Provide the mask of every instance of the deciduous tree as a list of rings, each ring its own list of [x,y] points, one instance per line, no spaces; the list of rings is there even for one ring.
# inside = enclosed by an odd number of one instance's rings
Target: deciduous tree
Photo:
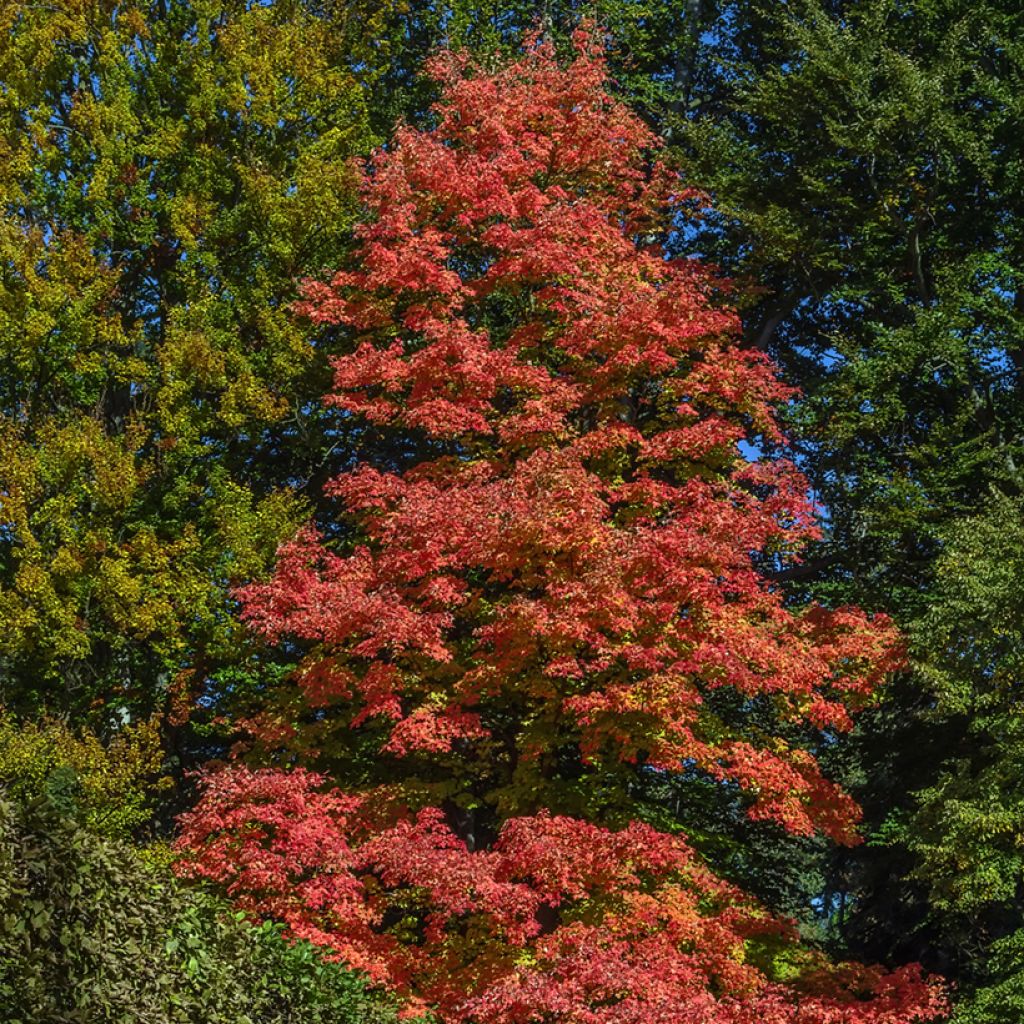
[[[358,204],[348,158],[371,147],[364,89],[375,73],[376,34],[390,9],[284,0],[269,5],[232,0],[136,0],[42,4],[12,0],[0,14],[0,396],[0,701],[22,713],[41,706],[102,724],[164,708],[177,687],[192,695],[219,671],[237,662],[239,636],[227,590],[267,566],[277,545],[308,513],[301,487],[319,473],[325,449],[304,444],[326,382],[325,365],[285,309],[296,277],[338,262]]]
[[[942,996],[915,971],[833,966],[799,946],[790,927],[705,868],[682,833],[654,829],[638,796],[646,779],[689,773],[745,795],[749,816],[844,843],[856,843],[857,808],[792,736],[843,732],[899,656],[890,624],[852,609],[790,608],[763,569],[792,561],[815,528],[803,478],[785,459],[745,458],[739,445],[782,444],[775,407],[790,396],[763,353],[740,347],[726,283],[694,258],[667,259],[664,246],[703,205],[658,159],[656,137],[608,91],[601,53],[581,34],[575,61],[563,68],[544,44],[491,74],[448,52],[431,64],[444,89],[432,130],[403,129],[376,159],[363,184],[368,216],[352,266],[305,288],[300,311],[352,338],[349,352],[336,358],[329,402],[370,439],[388,438],[389,461],[359,465],[330,483],[342,519],[303,531],[281,550],[275,578],[242,591],[246,620],[267,638],[306,651],[292,690],[251,724],[264,754],[318,768],[232,768],[210,775],[181,836],[184,871],[219,881],[251,912],[275,917],[451,1020],[901,1022],[926,1019],[942,1010]]]

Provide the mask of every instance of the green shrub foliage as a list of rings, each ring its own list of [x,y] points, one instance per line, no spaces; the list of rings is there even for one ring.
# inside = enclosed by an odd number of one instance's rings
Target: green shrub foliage
[[[394,1019],[389,1005],[369,992],[360,978],[339,965],[324,961],[308,944],[285,942],[276,924],[251,925],[208,894],[183,886],[144,861],[130,848],[95,835],[45,797],[16,802],[6,790],[0,797],[0,1006],[5,1024],[312,1024],[387,1024]]]

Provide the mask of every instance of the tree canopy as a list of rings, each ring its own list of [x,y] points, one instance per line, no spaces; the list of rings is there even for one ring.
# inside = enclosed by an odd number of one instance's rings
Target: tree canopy
[[[606,89],[601,51],[581,32],[574,61],[563,67],[543,42],[493,73],[451,54],[432,62],[443,87],[432,130],[401,129],[363,182],[367,217],[351,268],[305,286],[300,307],[312,320],[348,327],[352,350],[335,357],[330,403],[404,451],[400,469],[362,464],[328,483],[347,516],[333,543],[309,528],[281,549],[274,579],[242,590],[243,616],[272,640],[309,644],[289,703],[253,722],[256,743],[293,763],[329,765],[337,790],[307,770],[226,768],[210,776],[179,840],[186,873],[217,880],[246,908],[278,917],[450,1020],[505,1021],[545,1017],[623,1022],[692,1016],[711,1021],[923,1021],[942,1009],[944,997],[910,966],[892,974],[851,964],[836,968],[794,945],[795,932],[703,866],[681,833],[643,823],[642,777],[688,770],[749,794],[748,816],[852,844],[857,806],[820,774],[811,752],[790,738],[802,729],[841,733],[896,659],[889,622],[849,609],[789,608],[759,563],[789,561],[814,530],[801,476],[783,459],[744,460],[736,444],[764,437],[781,444],[773,407],[788,395],[763,355],[737,345],[737,320],[720,302],[724,284],[692,258],[668,259],[657,239],[678,231],[695,196],[655,157],[656,137]],[[361,787],[349,767],[357,760],[370,769]]]
[[[666,921],[699,929],[718,959],[689,966],[690,997],[721,1017],[724,991],[751,982],[734,1011],[787,1020],[802,985],[816,1022],[827,1000],[916,988],[915,962],[950,981],[957,1024],[1016,1024],[1022,1001],[1018,688],[1021,423],[1021,9],[1007,0],[547,0],[543,3],[399,0],[10,0],[0,12],[0,771],[6,829],[58,847],[171,923],[173,900],[208,899],[161,874],[176,815],[185,810],[184,843],[274,936],[267,977],[288,976],[281,926],[347,953],[446,1015],[558,1014],[626,1015],[610,967],[583,996],[585,967],[611,963],[612,893],[634,907],[677,894],[648,935],[622,926],[622,964],[650,940],[673,963]],[[263,857],[278,833],[293,846],[270,880],[252,881],[238,856]],[[677,1007],[683,980],[636,970],[631,986]],[[560,938],[585,925],[604,953],[572,962]],[[247,942],[212,898],[197,928]],[[557,891],[537,888],[553,848],[569,865]],[[336,877],[317,866],[328,836],[340,851]],[[352,911],[351,921],[322,911],[328,889]],[[848,1013],[900,1013],[880,995]],[[191,767],[229,765],[197,786]],[[572,39],[588,23],[587,57]]]

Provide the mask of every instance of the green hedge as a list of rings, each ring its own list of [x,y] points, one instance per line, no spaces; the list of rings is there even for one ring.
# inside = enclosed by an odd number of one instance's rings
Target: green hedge
[[[5,1024],[104,1024],[111,1022],[143,1024],[390,1024],[395,1015],[390,1003],[368,990],[358,975],[322,960],[310,944],[285,942],[276,925],[253,927],[215,898],[177,882],[164,871],[143,861],[135,850],[95,835],[45,797],[20,802],[0,787],[0,1004]]]

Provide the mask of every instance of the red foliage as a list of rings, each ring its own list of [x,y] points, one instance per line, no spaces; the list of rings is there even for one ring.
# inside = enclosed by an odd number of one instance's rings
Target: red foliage
[[[362,466],[331,483],[359,540],[337,554],[312,527],[282,549],[275,578],[242,591],[246,619],[270,639],[308,642],[314,649],[299,679],[309,708],[323,709],[317,735],[381,736],[379,757],[405,785],[344,797],[311,774],[230,770],[209,777],[201,804],[184,821],[185,869],[222,882],[244,907],[276,918],[453,1020],[502,1021],[902,1024],[938,1011],[942,998],[913,971],[835,970],[798,951],[787,927],[702,868],[683,839],[634,822],[617,832],[582,819],[620,822],[628,772],[698,770],[749,793],[751,816],[853,843],[858,808],[820,773],[812,755],[750,725],[745,705],[810,728],[844,730],[896,659],[892,626],[854,610],[791,609],[760,569],[763,559],[790,559],[815,531],[802,477],[783,459],[744,460],[738,441],[781,443],[774,408],[790,395],[765,358],[735,344],[736,317],[719,302],[726,285],[693,259],[668,259],[653,240],[673,230],[697,197],[652,157],[657,140],[607,89],[601,56],[581,37],[573,64],[562,68],[543,45],[498,73],[483,73],[448,53],[433,64],[445,87],[433,131],[402,130],[365,177],[366,223],[355,268],[304,287],[303,313],[354,336],[353,351],[336,359],[330,403],[396,441],[393,468]],[[431,797],[490,817],[494,840],[452,831]],[[803,980],[787,987],[770,978],[780,955]],[[602,805],[600,794],[618,778],[617,797]],[[727,693],[738,711],[726,718],[718,706]]]
[[[722,1024],[906,1024],[943,1010],[943,994],[913,967],[891,973],[852,965],[836,968],[797,947],[793,929],[703,867],[683,839],[635,822],[617,832],[576,819],[542,813],[507,820],[492,848],[472,852],[449,829],[438,810],[429,808],[382,825],[377,793],[353,799],[322,788],[324,778],[298,768],[290,773],[234,768],[209,775],[201,802],[186,819],[179,847],[195,855],[180,864],[187,874],[215,880],[245,909],[286,922],[293,934],[332,948],[335,955],[408,996],[410,1013],[430,1006],[445,1019],[508,1024],[544,1020],[617,1024],[690,1021]],[[766,968],[779,959],[801,975],[796,985],[771,981]]]

